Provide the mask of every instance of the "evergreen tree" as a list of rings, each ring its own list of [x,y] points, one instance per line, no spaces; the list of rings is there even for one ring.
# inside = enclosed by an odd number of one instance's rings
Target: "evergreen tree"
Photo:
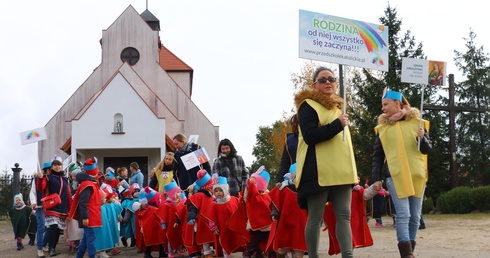
[[[469,38],[465,38],[467,49],[465,53],[454,50],[456,65],[467,79],[455,85],[455,91],[459,99],[458,106],[463,107],[480,109],[480,112],[460,112],[456,114],[457,131],[458,161],[458,167],[461,185],[470,186],[490,185],[490,130],[489,125],[490,115],[488,111],[490,104],[490,68],[488,64],[489,59],[488,54],[484,52],[483,47],[478,47],[475,42],[476,34],[470,29]]]

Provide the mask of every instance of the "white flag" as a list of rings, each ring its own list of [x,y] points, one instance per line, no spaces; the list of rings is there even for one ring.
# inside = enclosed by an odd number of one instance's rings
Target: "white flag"
[[[47,139],[47,137],[46,132],[44,127],[40,127],[42,128],[39,128],[23,132],[20,133],[21,140],[21,144],[24,145],[40,141]]]

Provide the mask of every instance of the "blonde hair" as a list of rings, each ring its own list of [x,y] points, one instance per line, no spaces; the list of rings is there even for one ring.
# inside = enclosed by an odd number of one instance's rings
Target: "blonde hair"
[[[173,157],[171,158],[174,159],[174,152],[166,152],[164,157],[157,165],[154,169],[160,169],[158,170],[163,171],[165,163],[165,157],[169,155]]]

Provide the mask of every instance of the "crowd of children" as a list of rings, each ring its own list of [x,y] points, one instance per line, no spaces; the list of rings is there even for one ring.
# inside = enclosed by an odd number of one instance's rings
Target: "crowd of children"
[[[228,258],[233,253],[243,253],[242,257],[286,257],[290,253],[293,258],[303,257],[307,251],[304,230],[307,218],[306,210],[299,208],[295,184],[295,164],[293,164],[282,182],[269,191],[270,175],[262,165],[246,182],[246,186],[237,197],[230,195],[227,179],[216,174],[210,175],[206,170],[200,169],[197,174],[197,181],[187,189],[187,196],[172,177],[172,154],[167,154],[164,160],[155,170],[155,179],[151,185],[145,187],[128,179],[127,168],[113,169],[109,167],[104,174],[99,173],[96,157],[87,159],[83,164],[78,163],[72,164],[67,169],[70,179],[70,187],[73,195],[65,233],[71,252],[76,252],[76,257],[83,257],[86,251],[89,258],[96,257],[104,258],[122,253],[117,247],[120,243],[124,246],[136,247],[146,258],[151,258],[153,252],[158,252],[158,257],[209,257],[218,256]],[[22,240],[28,232],[33,234],[30,243],[34,244],[35,230],[35,213],[31,207],[24,204],[21,194],[14,197],[14,206],[10,212],[18,250],[23,249]],[[353,211],[352,222],[353,231],[362,232],[359,239],[367,239],[371,242],[360,242],[354,237],[356,247],[372,245],[372,240],[365,219],[365,201],[368,191],[356,186],[353,192]],[[323,219],[329,231],[335,232],[335,219],[327,204],[325,214],[330,214]],[[338,247],[335,243],[335,234],[329,234],[331,239],[329,254],[339,253]],[[45,257],[42,249],[38,257]]]

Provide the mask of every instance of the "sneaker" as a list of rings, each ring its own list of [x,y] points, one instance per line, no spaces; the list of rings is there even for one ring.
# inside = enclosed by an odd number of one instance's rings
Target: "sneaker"
[[[105,251],[101,251],[100,254],[100,256],[98,257],[103,258],[109,258],[110,257]]]
[[[121,253],[121,251],[119,249],[115,248],[113,248],[109,254],[109,256],[113,256]]]
[[[181,257],[185,256],[186,250],[184,247],[181,247],[177,249],[177,254]]]
[[[49,247],[48,246],[44,246],[42,250],[42,251],[47,252],[49,251]]]
[[[24,247],[22,243],[17,243],[17,249],[18,251],[23,249]]]
[[[40,258],[44,258],[45,256],[43,250],[37,250],[37,256]]]
[[[384,226],[380,223],[376,222],[375,225],[375,227],[380,228],[381,228]]]

